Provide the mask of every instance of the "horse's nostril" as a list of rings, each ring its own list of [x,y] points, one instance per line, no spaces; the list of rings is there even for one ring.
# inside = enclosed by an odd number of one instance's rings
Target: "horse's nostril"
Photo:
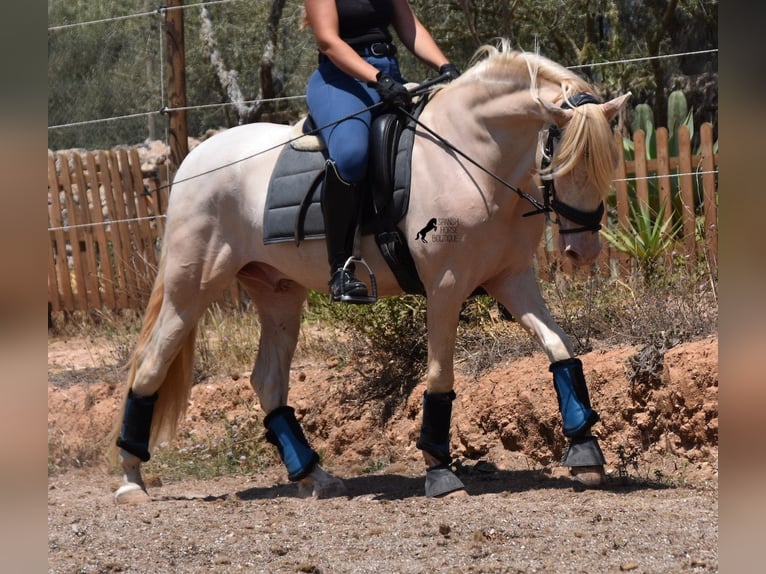
[[[564,252],[565,256],[574,261],[579,261],[580,257],[579,253],[573,249],[569,247],[567,247]]]

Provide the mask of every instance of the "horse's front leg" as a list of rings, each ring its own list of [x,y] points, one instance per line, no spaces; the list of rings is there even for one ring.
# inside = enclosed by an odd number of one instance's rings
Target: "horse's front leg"
[[[538,339],[551,362],[550,369],[562,419],[564,434],[570,441],[562,463],[569,467],[573,477],[584,485],[597,486],[605,481],[604,467],[605,460],[597,440],[589,431],[600,418],[592,407],[580,359],[574,357],[571,342],[552,317],[542,297],[533,269],[529,267],[523,274],[498,277],[484,285],[487,292],[505,306],[524,328]]]
[[[260,406],[266,414],[264,421],[267,440],[275,445],[286,468],[289,480],[298,483],[300,495],[306,497],[325,498],[345,494],[345,486],[341,480],[320,468],[318,453],[310,446],[292,407],[288,405],[289,371],[299,335],[301,310],[307,291],[302,287],[290,281],[279,283],[276,289],[254,284],[247,285],[250,294],[258,309],[261,330],[258,354],[251,377],[251,384],[259,398]]]
[[[423,397],[422,425],[417,447],[422,450],[427,469],[425,491],[428,497],[440,497],[459,493],[465,494],[464,485],[452,471],[450,467],[452,460],[450,452],[450,427],[453,401],[456,397],[454,390],[454,352],[457,326],[461,300],[452,298],[443,290],[440,294],[429,295],[427,313],[428,347],[428,364],[426,377],[427,387]]]

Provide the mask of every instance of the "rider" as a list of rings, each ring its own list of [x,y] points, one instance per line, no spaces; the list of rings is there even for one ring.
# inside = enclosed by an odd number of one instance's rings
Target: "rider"
[[[308,108],[326,144],[329,158],[326,164],[322,205],[331,278],[329,284],[331,300],[338,301],[344,295],[352,299],[367,297],[367,286],[353,276],[354,269],[351,264],[343,271],[344,265],[352,253],[361,200],[358,186],[367,174],[369,131],[373,117],[380,112],[380,107],[360,112],[381,101],[388,105],[407,106],[411,98],[404,86],[389,26],[393,25],[401,42],[416,56],[451,81],[460,74],[448,60],[413,11],[407,0],[305,0],[305,24],[313,30],[319,51],[319,64],[309,80],[307,90]]]

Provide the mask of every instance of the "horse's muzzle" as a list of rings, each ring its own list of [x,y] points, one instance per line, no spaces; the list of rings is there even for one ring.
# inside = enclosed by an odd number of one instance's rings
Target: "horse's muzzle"
[[[600,238],[600,233],[588,231],[579,233],[567,234],[559,234],[559,250],[565,257],[577,266],[587,265],[593,263],[601,251],[602,245]]]

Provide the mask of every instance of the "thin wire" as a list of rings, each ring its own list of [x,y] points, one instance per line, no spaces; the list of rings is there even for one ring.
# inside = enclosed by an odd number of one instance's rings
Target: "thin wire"
[[[106,225],[122,223],[127,223],[146,220],[153,220],[157,218],[165,218],[166,214],[156,214],[158,215],[128,219],[113,219],[109,221],[60,226],[61,227],[49,227],[47,231],[66,231],[72,229],[91,227],[101,225]],[[694,176],[709,174],[718,174],[719,170],[695,172],[637,177],[629,178],[621,178],[612,180],[613,183],[620,182],[627,182],[654,179],[667,177]],[[174,183],[181,183],[188,180],[203,174],[196,174],[198,175]],[[247,157],[237,161],[243,161],[251,157]],[[304,134],[297,138],[303,137]]]
[[[157,189],[168,188],[206,175],[232,166],[287,145],[304,137],[318,134],[323,130],[331,126],[342,122],[373,109],[382,105],[382,100],[358,111],[304,133],[298,135],[285,141],[276,144],[243,157],[202,172],[197,173],[181,179],[174,179],[172,185],[165,185]]]
[[[159,214],[155,215],[126,219],[119,219],[100,222],[95,222],[61,226],[57,227],[49,227],[47,231],[67,231],[73,229],[101,226],[113,225],[114,224],[135,222],[149,220],[154,220],[158,218],[166,218],[166,214]]]
[[[568,69],[573,69],[589,67],[595,67],[614,64],[628,63],[670,58],[718,52],[718,48],[691,52],[644,57],[594,63],[567,66]]]
[[[203,109],[227,106],[234,106],[244,104],[252,104],[264,102],[276,102],[300,99],[305,99],[306,94],[294,96],[286,96],[278,98],[248,100],[240,103],[227,102],[172,108],[165,106],[161,110],[92,120],[49,126],[48,130],[52,130],[87,125],[102,122],[115,121],[159,113],[170,113],[175,111]],[[718,52],[718,49],[705,50],[657,56],[618,60],[596,63],[567,66],[568,69],[573,69],[589,67],[595,67],[614,64],[647,61],[657,59],[665,59],[690,55],[695,55]],[[164,90],[165,86],[164,77],[164,66],[161,62],[160,67],[161,79],[162,100],[165,101]],[[163,35],[160,30],[160,54],[164,53]],[[237,0],[218,0],[222,2],[235,1]]]
[[[244,100],[238,103],[232,102],[226,102],[210,104],[172,108],[166,108],[160,111],[166,113],[177,111],[200,109],[227,106],[235,106],[243,104],[252,104],[266,102],[276,102],[300,99],[305,99],[306,95],[299,95],[297,96],[287,96],[275,98],[265,98],[249,100]]]
[[[139,13],[123,16],[106,18],[90,21],[68,24],[47,27],[49,32],[56,31],[95,24],[107,23],[154,15],[160,9],[150,12]]]
[[[75,23],[52,26],[47,27],[49,32],[56,31],[78,27],[83,27],[88,25],[105,23],[121,21],[136,18],[149,16],[157,14],[162,15],[166,12],[174,10],[180,10],[195,7],[204,4],[217,4],[234,2],[240,0],[212,0],[210,1],[173,7],[161,6],[150,12],[142,12],[129,15],[113,17]]]
[[[685,176],[697,176],[709,174],[718,174],[719,170],[712,170],[708,171],[700,171],[669,174],[660,174],[644,176],[641,177],[613,179],[612,182],[624,182],[644,180],[678,177]]]
[[[80,126],[103,122],[110,122],[117,121],[139,117],[144,117],[155,114],[162,113],[157,111],[151,112],[142,112],[120,116],[90,120],[86,120],[78,122],[72,122],[72,123],[49,126],[48,129],[52,130],[72,127],[75,126]]]
[[[384,101],[380,100],[371,105],[330,122],[289,139],[239,159],[230,162],[190,176],[182,179],[175,179],[171,185],[179,184],[240,163],[284,146],[307,136],[319,134],[327,128],[345,121],[384,105]],[[425,81],[410,92],[410,95],[422,95],[432,90],[434,85],[444,81],[446,79],[445,75],[442,75]],[[166,185],[158,189],[170,188],[170,185]],[[400,110],[404,113],[408,115],[406,111]]]
[[[180,111],[187,111],[201,109],[231,106],[235,106],[243,104],[251,104],[265,102],[275,102],[302,99],[305,99],[305,95],[287,96],[277,98],[273,98],[246,100],[239,103],[229,102],[225,102],[192,106],[172,107],[163,106],[160,110],[134,113],[122,116],[116,116],[91,120],[86,120],[64,124],[48,126],[48,130],[53,130],[81,126],[103,122],[117,121],[156,114],[160,115]],[[165,101],[164,78],[162,78],[161,97],[163,102]],[[164,77],[164,66],[161,66],[161,73]]]

